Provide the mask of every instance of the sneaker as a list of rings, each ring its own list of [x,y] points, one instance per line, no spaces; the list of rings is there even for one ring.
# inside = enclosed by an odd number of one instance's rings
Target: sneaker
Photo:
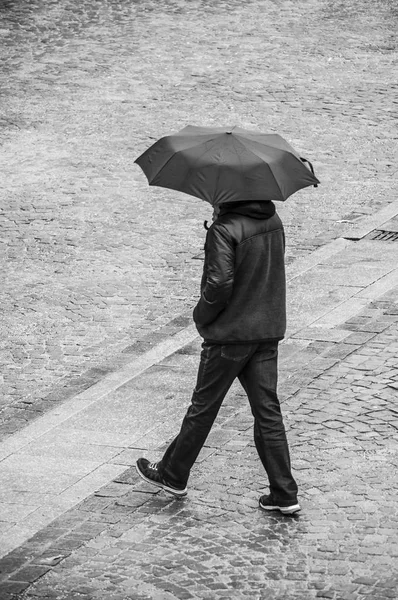
[[[289,505],[285,505],[281,506],[273,502],[271,495],[262,495],[259,500],[259,506],[264,510],[268,511],[279,510],[283,514],[291,515],[301,510],[301,506],[297,503]]]
[[[150,463],[147,459],[143,458],[138,458],[136,465],[136,469],[141,478],[147,482],[160,488],[167,492],[172,494],[177,497],[183,497],[187,495],[187,488],[177,488],[168,483],[160,474],[158,470],[158,463]]]

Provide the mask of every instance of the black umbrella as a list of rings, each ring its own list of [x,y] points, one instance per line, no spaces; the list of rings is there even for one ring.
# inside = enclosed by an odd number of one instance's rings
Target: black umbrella
[[[285,200],[296,191],[311,185],[316,187],[319,182],[315,176],[311,163],[302,157],[279,135],[249,131],[238,127],[228,128],[219,127],[215,128],[188,126],[177,133],[160,139],[135,160],[142,169],[151,185],[177,190],[205,200],[214,206],[227,202],[258,200]]]

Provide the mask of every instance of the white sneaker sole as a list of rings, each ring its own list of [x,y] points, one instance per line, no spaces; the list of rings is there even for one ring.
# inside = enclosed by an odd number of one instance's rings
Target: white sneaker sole
[[[148,483],[165,491],[171,494],[176,497],[183,497],[187,495],[187,487],[183,490],[177,490],[159,482],[156,482],[148,478],[142,473],[138,467],[137,463],[135,466],[137,472],[142,479]]]
[[[287,515],[298,513],[301,509],[301,508],[299,504],[292,505],[287,507],[282,507],[274,505],[264,505],[260,502],[259,504],[260,508],[266,511],[273,511],[278,510],[283,514],[289,514]]]

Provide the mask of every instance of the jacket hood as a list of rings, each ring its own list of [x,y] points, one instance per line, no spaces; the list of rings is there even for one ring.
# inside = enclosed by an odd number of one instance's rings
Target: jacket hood
[[[232,213],[246,216],[257,219],[268,219],[275,215],[276,209],[274,203],[271,201],[243,201],[241,202],[227,203],[220,206],[219,216]]]

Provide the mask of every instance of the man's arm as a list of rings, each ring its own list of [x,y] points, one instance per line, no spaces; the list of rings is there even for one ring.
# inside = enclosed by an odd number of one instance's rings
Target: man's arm
[[[206,271],[204,274],[205,283],[198,303],[194,310],[193,317],[196,324],[202,327],[210,324],[227,305],[232,292],[234,277],[235,251],[234,243],[228,232],[222,224],[215,224],[208,230],[205,249],[205,265]]]

